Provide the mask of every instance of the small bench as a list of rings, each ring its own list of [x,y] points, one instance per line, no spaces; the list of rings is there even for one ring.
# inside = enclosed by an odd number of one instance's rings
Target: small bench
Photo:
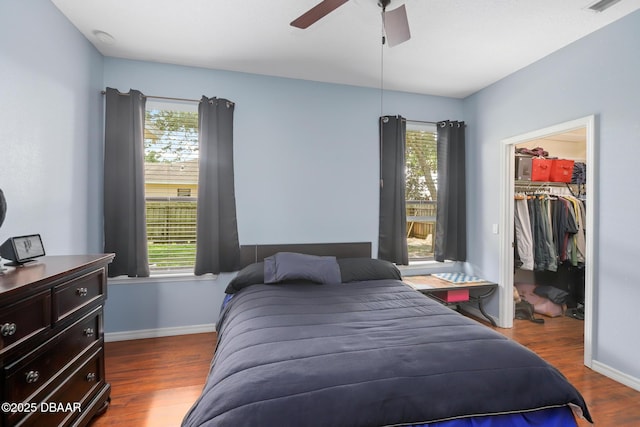
[[[495,320],[485,311],[483,301],[495,292],[498,284],[480,279],[469,281],[452,282],[433,275],[422,275],[420,276],[409,276],[403,277],[403,282],[420,292],[446,305],[457,305],[459,310],[461,304],[470,303],[476,303],[481,313],[494,327],[497,326]],[[481,293],[471,292],[469,291],[485,291]]]

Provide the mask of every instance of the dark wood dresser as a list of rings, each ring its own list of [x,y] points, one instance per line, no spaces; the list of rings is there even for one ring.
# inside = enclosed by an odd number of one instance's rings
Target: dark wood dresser
[[[105,381],[104,356],[103,308],[107,291],[106,266],[113,260],[113,254],[96,255],[46,256],[20,267],[10,268],[0,274],[0,401],[2,405],[0,423],[1,427],[18,426],[80,426],[88,424],[92,417],[106,409],[109,403],[110,385]]]

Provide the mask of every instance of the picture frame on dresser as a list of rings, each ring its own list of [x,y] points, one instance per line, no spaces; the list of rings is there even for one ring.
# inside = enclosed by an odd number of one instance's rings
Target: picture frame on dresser
[[[95,416],[105,411],[109,404],[111,387],[105,378],[103,313],[107,294],[106,266],[115,258],[113,254],[92,255],[46,256],[25,265],[4,271],[0,277],[0,400],[3,404],[0,421],[2,426],[85,426]]]
[[[8,238],[0,247],[0,257],[7,259],[11,261],[7,266],[19,266],[23,264],[34,260],[45,255],[45,249],[40,234],[34,234],[30,235],[18,236]]]

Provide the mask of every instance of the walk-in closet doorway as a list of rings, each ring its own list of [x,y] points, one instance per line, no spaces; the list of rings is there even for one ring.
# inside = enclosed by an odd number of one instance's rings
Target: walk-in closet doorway
[[[509,328],[513,327],[514,311],[514,244],[515,240],[514,229],[515,163],[515,150],[517,145],[574,131],[580,129],[584,129],[586,144],[586,183],[585,187],[588,198],[586,205],[586,223],[585,230],[586,236],[584,302],[584,364],[591,368],[592,360],[594,273],[594,235],[595,223],[594,208],[597,196],[595,181],[596,172],[595,151],[595,116],[592,115],[519,135],[502,140],[501,153],[501,208],[500,229],[502,233],[500,253],[500,276],[501,290],[499,298],[499,326]]]

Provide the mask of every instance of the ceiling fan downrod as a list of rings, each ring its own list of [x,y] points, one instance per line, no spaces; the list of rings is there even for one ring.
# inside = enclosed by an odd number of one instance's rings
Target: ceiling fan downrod
[[[386,7],[390,4],[390,0],[378,0],[378,6],[382,8],[382,17],[383,21],[382,23],[383,27],[382,36],[382,45],[384,46],[386,43],[386,38],[384,30],[384,15],[386,11]]]

